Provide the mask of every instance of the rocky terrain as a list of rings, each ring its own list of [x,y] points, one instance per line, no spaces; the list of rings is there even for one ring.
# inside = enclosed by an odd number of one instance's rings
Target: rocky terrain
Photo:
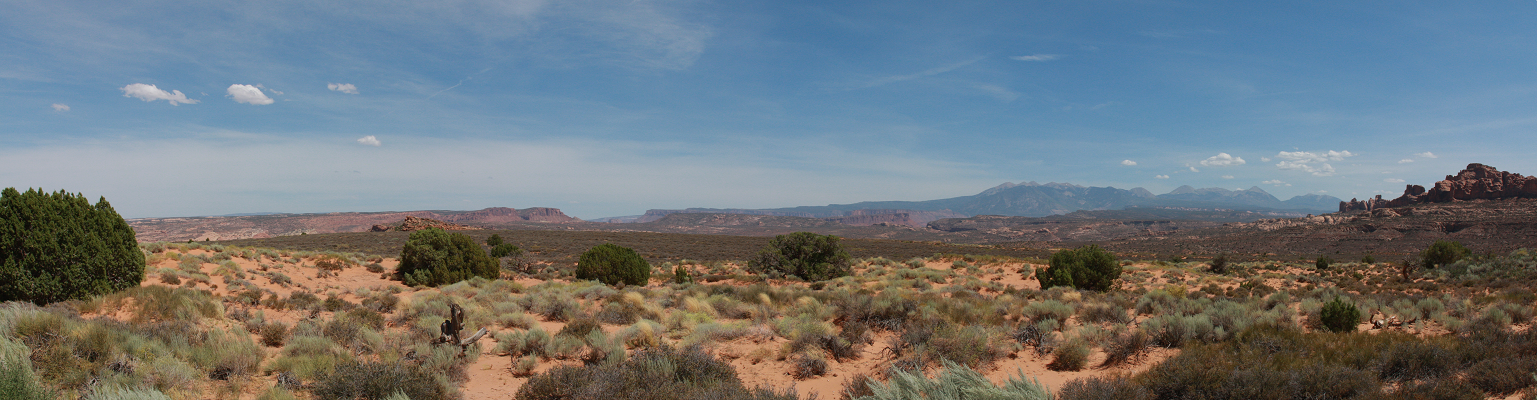
[[[352,232],[368,232],[376,225],[397,224],[409,217],[429,219],[456,224],[484,227],[501,227],[523,225],[578,223],[583,221],[565,215],[558,209],[541,207],[522,209],[495,207],[474,211],[350,212],[315,214],[278,214],[212,217],[148,218],[127,220],[141,242],[222,240],[260,238],[306,234]]]
[[[1516,198],[1537,198],[1537,176],[1529,177],[1519,174],[1501,171],[1493,167],[1477,163],[1471,163],[1463,170],[1454,175],[1447,175],[1445,179],[1434,184],[1429,190],[1419,185],[1407,185],[1404,194],[1394,200],[1384,200],[1380,195],[1363,201],[1355,199],[1339,202],[1339,212],[1358,211],[1367,211],[1383,208],[1393,208],[1426,203],[1444,203],[1456,201],[1479,200],[1492,200]]]
[[[446,230],[482,230],[483,228],[454,224],[427,218],[422,218],[414,216],[407,216],[401,223],[392,225],[386,225],[382,224],[373,226],[369,231],[376,232],[401,231],[408,232],[434,228]]]

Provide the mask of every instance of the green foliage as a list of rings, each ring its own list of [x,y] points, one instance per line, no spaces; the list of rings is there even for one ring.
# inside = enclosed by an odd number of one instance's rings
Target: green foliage
[[[1325,256],[1321,255],[1315,259],[1315,268],[1319,270],[1326,270],[1330,267],[1333,262],[1333,260]]]
[[[1071,341],[1065,345],[1057,348],[1054,352],[1052,361],[1047,366],[1048,369],[1054,371],[1081,371],[1086,364],[1090,350],[1087,344],[1080,341]]]
[[[1050,259],[1048,268],[1036,271],[1036,277],[1040,280],[1043,290],[1056,286],[1065,286],[1083,290],[1105,291],[1111,288],[1123,270],[1114,255],[1096,245],[1087,245],[1076,249],[1056,252]]]
[[[579,260],[575,274],[577,279],[584,280],[597,280],[608,285],[615,285],[622,283],[629,285],[646,285],[650,277],[650,264],[632,249],[609,243],[605,243],[594,247],[583,253]]]
[[[497,261],[486,254],[484,250],[468,236],[457,233],[450,233],[441,229],[432,228],[413,232],[401,250],[400,264],[396,271],[396,277],[409,286],[436,286],[458,282],[477,276],[495,280],[500,274]]]
[[[501,243],[492,247],[490,254],[490,256],[494,258],[513,257],[520,257],[523,252],[519,247],[508,243]]]
[[[891,378],[888,382],[883,383],[871,380],[867,383],[874,395],[858,397],[854,400],[949,400],[953,399],[982,400],[1046,400],[1052,398],[1050,391],[1036,380],[1027,380],[1021,372],[1012,377],[1003,386],[996,386],[975,370],[946,361],[942,371],[933,379],[926,378],[921,371],[911,371],[895,370],[889,374]]]
[[[748,263],[748,269],[755,273],[768,275],[772,277],[795,276],[807,281],[821,281],[850,275],[851,258],[840,242],[840,237],[829,235],[820,235],[809,232],[796,232],[785,235],[778,235]]]
[[[1376,259],[1371,255],[1366,255],[1362,258],[1361,262],[1365,264],[1374,264],[1376,263]]]
[[[505,243],[504,239],[498,234],[492,234],[484,243],[489,247],[494,248]]]
[[[1336,296],[1333,300],[1325,304],[1320,312],[1320,321],[1324,327],[1333,332],[1355,332],[1361,316],[1361,313],[1354,304],[1347,302]]]
[[[25,345],[4,336],[0,336],[0,397],[9,400],[37,400],[54,399],[54,395],[40,385],[32,369],[32,364],[29,357],[31,352]]]
[[[22,193],[12,187],[0,191],[0,301],[21,300],[41,304],[73,299],[82,299],[138,286],[145,276],[145,256],[136,243],[134,231],[103,197],[94,206],[82,195],[60,191],[49,195],[35,188]]]
[[[1470,254],[1470,250],[1468,249],[1459,242],[1453,241],[1438,240],[1421,253],[1422,264],[1429,268],[1433,268],[1453,263],[1462,259]]]
[[[693,282],[693,278],[689,272],[687,268],[682,265],[678,265],[674,267],[674,283],[680,284]]]

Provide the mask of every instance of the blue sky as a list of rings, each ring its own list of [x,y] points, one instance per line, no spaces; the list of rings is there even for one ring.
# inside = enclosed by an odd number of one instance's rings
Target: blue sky
[[[557,207],[581,218],[639,214],[650,208],[715,207],[763,208],[879,200],[923,200],[968,195],[1007,181],[1065,182],[1166,192],[1181,185],[1235,189],[1259,186],[1283,199],[1317,191],[1344,198],[1400,194],[1405,183],[1427,185],[1475,161],[1526,174],[1537,173],[1532,152],[1537,113],[1537,1],[1463,3],[1154,1],[975,2],[665,1],[142,1],[96,2],[3,0],[0,14],[0,186],[35,187],[104,196],[127,218],[241,213]]]

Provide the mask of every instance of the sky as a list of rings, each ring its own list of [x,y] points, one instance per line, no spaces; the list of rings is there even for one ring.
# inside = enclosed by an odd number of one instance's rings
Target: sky
[[[1537,23],[1535,1],[1448,2],[1018,1],[501,1],[0,1],[0,186],[104,196],[126,218],[281,212],[471,210],[489,207],[557,207],[578,218],[636,215],[653,208],[767,208],[890,200],[925,200],[970,195],[1005,182],[1063,182],[1165,193],[1179,186],[1265,189],[1281,199],[1314,192],[1340,197],[1399,196],[1406,184],[1428,185],[1475,162],[1527,175],[1537,173]]]

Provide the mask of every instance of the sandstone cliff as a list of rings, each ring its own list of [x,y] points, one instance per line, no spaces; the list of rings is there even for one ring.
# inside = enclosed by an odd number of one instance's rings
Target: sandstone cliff
[[[1354,199],[1340,202],[1339,212],[1358,211],[1367,211],[1388,207],[1400,207],[1415,204],[1475,200],[1492,200],[1514,198],[1537,198],[1537,177],[1529,177],[1514,173],[1500,171],[1493,167],[1474,162],[1455,175],[1447,175],[1446,179],[1435,183],[1431,189],[1418,185],[1407,185],[1403,195],[1393,200],[1384,200],[1380,195],[1363,201]]]

